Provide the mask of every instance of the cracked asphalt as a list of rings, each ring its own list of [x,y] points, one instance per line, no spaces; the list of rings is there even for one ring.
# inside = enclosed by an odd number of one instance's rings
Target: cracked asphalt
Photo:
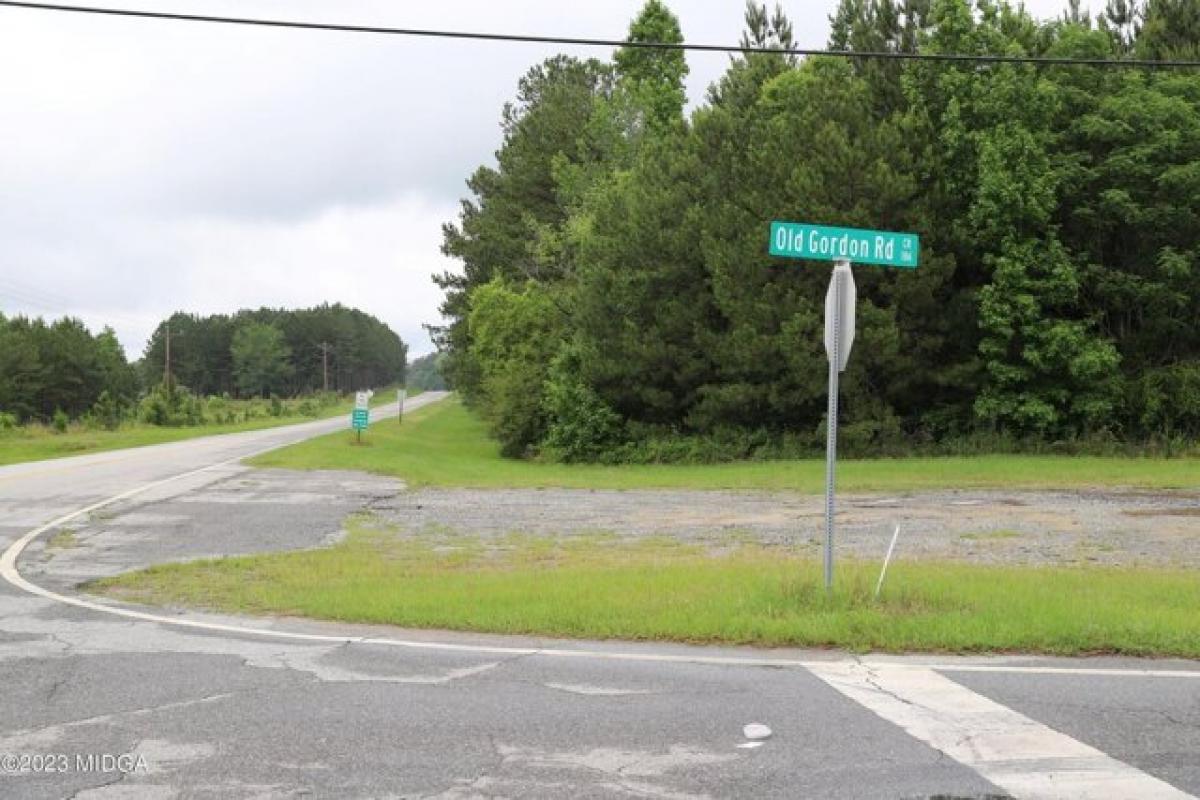
[[[437,797],[790,797],[903,798],[1008,796],[1015,784],[1007,775],[1068,774],[1024,757],[1005,760],[1004,772],[896,715],[886,702],[945,716],[917,679],[988,703],[1002,743],[1013,719],[1050,744],[1072,741],[1120,762],[1131,778],[1167,797],[1200,794],[1200,684],[1195,663],[1119,659],[947,658],[881,659],[858,684],[853,671],[866,662],[837,653],[552,641],[409,631],[288,619],[250,620],[171,609],[148,610],[174,620],[216,626],[192,628],[70,605],[0,584],[0,755],[25,757],[25,769],[0,769],[0,798]],[[72,599],[81,580],[163,560],[320,545],[336,539],[346,514],[365,508],[398,515],[414,499],[397,481],[342,473],[258,473],[233,461],[246,453],[334,429],[345,421],[328,422],[0,469],[0,552],[39,524],[131,489],[222,462],[227,463],[154,488],[69,523],[76,541],[65,547],[37,538],[16,564],[26,581]],[[741,734],[750,721],[767,724],[774,735],[755,748]],[[310,638],[250,634],[219,626],[252,627]],[[409,401],[415,406],[440,399],[433,393]]]

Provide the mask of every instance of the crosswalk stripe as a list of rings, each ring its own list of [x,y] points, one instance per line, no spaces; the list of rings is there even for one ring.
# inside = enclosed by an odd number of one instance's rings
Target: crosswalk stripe
[[[1028,800],[1059,800],[1063,798],[1086,798],[1090,800],[1185,800],[1192,797],[1169,784],[979,694],[930,669],[847,662],[808,664],[809,670],[839,692],[906,731],[910,735],[979,773],[982,777],[1016,797]]]

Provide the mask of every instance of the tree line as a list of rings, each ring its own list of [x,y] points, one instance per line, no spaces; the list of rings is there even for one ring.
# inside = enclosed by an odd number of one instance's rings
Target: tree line
[[[68,317],[53,321],[0,315],[0,410],[9,424],[95,415],[111,426],[138,407],[147,421],[171,424],[202,415],[190,398],[209,396],[239,398],[293,397],[322,391],[341,392],[404,381],[407,345],[385,323],[356,309],[326,304],[312,308],[243,310],[231,315],[173,314],[158,325],[139,361],[129,362],[113,331],[108,328],[93,336],[80,320]]]
[[[206,316],[177,313],[160,323],[149,340],[142,361],[143,379],[148,383],[164,380],[168,336],[170,341],[170,371],[172,379],[199,394],[230,394],[234,396],[291,396],[325,390],[346,391],[403,381],[408,347],[395,332],[378,319],[359,310],[336,304],[325,304],[311,308],[292,310],[266,308]]]
[[[567,460],[709,458],[802,452],[820,446],[827,376],[821,333],[829,265],[768,256],[768,222],[778,219],[919,233],[922,265],[916,271],[858,267],[858,335],[843,385],[843,441],[850,452],[899,452],[980,442],[1000,447],[1069,442],[1188,442],[1200,434],[1200,75],[1191,70],[833,58],[748,52],[734,57],[699,107],[685,115],[686,61],[680,51],[625,47],[609,62],[558,56],[530,69],[501,113],[503,140],[495,164],[474,171],[459,219],[444,227],[444,252],[462,261],[462,272],[438,275],[448,324],[437,331],[449,380],[486,419],[510,456],[537,452]],[[830,50],[907,53],[1001,54],[1100,59],[1192,59],[1200,55],[1200,4],[1195,0],[1114,1],[1094,20],[1073,0],[1059,19],[1037,22],[1022,8],[991,0],[842,0],[831,17]],[[741,43],[748,48],[792,47],[793,23],[780,11],[749,3]],[[630,28],[628,41],[682,41],[678,20],[660,0],[649,0]]]

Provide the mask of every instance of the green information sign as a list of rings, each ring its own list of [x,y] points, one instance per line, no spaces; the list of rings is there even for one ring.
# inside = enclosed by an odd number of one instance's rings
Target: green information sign
[[[357,431],[366,430],[369,420],[369,411],[366,409],[354,409],[352,412],[352,428]]]
[[[918,267],[919,238],[916,234],[832,227],[781,221],[772,221],[771,226],[769,251],[771,255],[794,258],[835,261],[844,260],[856,263],[911,268]]]

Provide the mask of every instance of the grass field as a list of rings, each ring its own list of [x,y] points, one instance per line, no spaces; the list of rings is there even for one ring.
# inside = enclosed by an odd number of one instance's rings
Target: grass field
[[[662,539],[632,540],[600,535],[556,539],[516,535],[490,540],[432,530],[417,537],[399,535],[368,516],[351,519],[348,539],[330,548],[160,566],[93,584],[88,589],[123,599],[245,613],[298,615],[324,619],[430,628],[571,637],[827,647],[864,651],[1030,652],[1064,654],[1101,653],[1200,657],[1200,583],[1193,572],[1140,569],[998,568],[943,562],[894,564],[879,602],[872,597],[878,564],[841,562],[834,595],[825,596],[818,563],[789,551],[735,543],[718,551]]]
[[[18,463],[171,442],[205,436],[263,429],[304,422],[350,413],[354,400],[350,398],[321,410],[316,417],[294,414],[277,417],[265,416],[230,424],[215,424],[185,427],[167,427],[138,423],[125,425],[115,431],[91,429],[75,424],[64,433],[59,433],[46,426],[27,426],[0,433],[0,465]],[[372,406],[395,401],[395,388],[378,391],[372,399]]]
[[[254,465],[306,469],[355,469],[401,477],[414,486],[515,487],[754,489],[820,493],[824,485],[824,460],[742,462],[707,465],[567,465],[500,458],[497,444],[487,437],[483,424],[452,398],[407,415],[403,425],[372,427],[363,447],[350,447],[348,435],[337,434],[319,438],[255,458]],[[849,460],[839,462],[838,490],[849,492],[896,492],[958,488],[1063,489],[1124,486],[1151,489],[1200,489],[1200,459],[991,455],[987,456]]]

